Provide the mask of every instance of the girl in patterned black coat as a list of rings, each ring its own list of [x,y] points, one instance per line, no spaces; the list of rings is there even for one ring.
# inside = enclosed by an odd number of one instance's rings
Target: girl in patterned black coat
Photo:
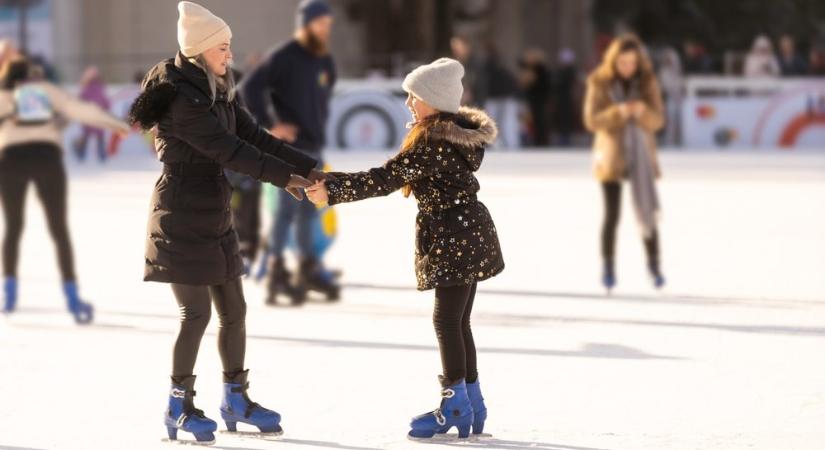
[[[405,80],[403,86],[408,95],[407,105],[412,113],[414,121],[398,155],[380,167],[357,173],[333,173],[334,179],[316,183],[306,192],[313,202],[333,205],[387,195],[400,189],[405,197],[414,194],[419,210],[416,221],[416,273],[419,290],[436,289],[433,319],[441,355],[443,373],[440,377],[443,399],[440,407],[433,412],[414,417],[409,437],[426,439],[457,426],[461,438],[468,437],[471,426],[474,434],[481,434],[487,412],[479,388],[475,349],[470,323],[470,319],[477,283],[501,273],[504,265],[495,226],[488,210],[477,198],[479,184],[474,173],[480,167],[486,147],[495,141],[497,133],[496,125],[483,111],[459,106],[463,68],[456,60],[443,58],[414,70]]]

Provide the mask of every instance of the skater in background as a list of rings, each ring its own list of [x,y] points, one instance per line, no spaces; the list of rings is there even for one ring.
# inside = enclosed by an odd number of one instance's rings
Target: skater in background
[[[480,108],[485,106],[488,99],[490,84],[486,61],[473,46],[467,36],[455,36],[450,39],[450,47],[452,56],[462,64],[465,68],[465,75],[463,79],[464,92],[461,100],[462,105],[472,106]]]
[[[16,307],[18,291],[17,270],[20,241],[23,230],[26,191],[30,182],[34,184],[45,211],[48,228],[56,247],[59,266],[68,308],[77,322],[83,324],[91,322],[93,318],[93,306],[81,300],[78,290],[71,239],[67,222],[67,182],[62,149],[64,118],[92,126],[102,127],[126,135],[130,127],[93,104],[76,99],[51,83],[36,79],[34,65],[27,58],[17,55],[6,61],[0,74],[2,85],[0,92],[0,194],[5,222],[5,232],[3,240],[4,310],[11,313]]]
[[[548,104],[551,92],[551,75],[545,63],[544,51],[537,48],[526,49],[520,63],[520,79],[525,98],[530,114],[532,126],[532,138],[529,145],[541,147],[549,145],[549,125]]]
[[[299,4],[296,16],[296,29],[294,37],[271,51],[249,74],[239,90],[244,101],[256,119],[276,137],[296,146],[313,158],[321,160],[330,100],[336,79],[335,65],[329,50],[329,42],[333,21],[331,8],[322,0],[304,0]],[[275,304],[278,294],[286,294],[294,304],[304,303],[308,289],[328,292],[337,291],[337,284],[313,250],[312,225],[318,214],[314,205],[308,201],[296,200],[284,192],[279,192],[271,239],[266,304]],[[297,275],[293,277],[287,269],[284,258],[284,252],[292,225],[294,228],[300,260]],[[275,118],[269,113],[270,105],[274,108]]]
[[[110,110],[111,103],[106,93],[106,88],[98,69],[94,66],[90,66],[84,72],[80,80],[80,88],[79,99],[95,104],[102,109],[106,111]],[[87,145],[90,139],[94,141],[100,162],[105,162],[107,158],[105,135],[104,130],[87,125],[82,128],[82,133],[74,145],[74,150],[77,157],[80,161],[84,161],[86,156]]]
[[[785,34],[780,37],[779,41],[777,59],[783,76],[804,76],[808,70],[807,64],[804,58],[798,51],[793,36]]]
[[[501,59],[496,47],[492,41],[487,43],[487,56],[484,66],[485,75],[484,79],[487,83],[487,98],[484,104],[484,108],[499,127],[499,135],[497,146],[506,150],[516,150],[520,148],[519,125],[518,121],[519,107],[518,97],[520,93],[516,78],[505,65]]]
[[[584,122],[587,129],[594,133],[594,173],[602,188],[605,215],[601,235],[601,253],[603,260],[602,283],[609,293],[616,283],[615,266],[615,242],[620,210],[622,179],[629,179],[636,217],[641,229],[647,257],[648,268],[656,288],[664,286],[664,279],[660,268],[659,245],[657,222],[660,207],[655,181],[660,175],[656,149],[655,134],[664,124],[662,97],[648,54],[636,36],[626,34],[613,39],[600,64],[588,77],[584,108]]]
[[[579,79],[578,71],[575,65],[577,55],[571,48],[562,48],[558,54],[558,67],[553,74],[552,88],[553,120],[558,137],[556,145],[566,147],[571,145],[573,132],[576,125],[576,118],[574,97]]]
[[[179,429],[193,434],[199,443],[213,442],[217,424],[194,407],[194,367],[200,343],[210,318],[213,302],[219,317],[218,347],[223,369],[223,400],[220,411],[229,431],[236,431],[237,421],[257,426],[264,433],[281,433],[280,415],[251,401],[246,393],[248,386],[245,365],[245,324],[246,308],[241,279],[243,268],[230,210],[231,189],[223,170],[227,168],[289,190],[297,198],[303,198],[300,189],[323,175],[313,169],[318,162],[266,133],[236,100],[231,69],[230,28],[223,20],[195,3],[180,1],[177,34],[180,50],[175,58],[162,61],[149,71],[142,83],[142,92],[130,110],[130,119],[145,129],[155,128],[159,160],[163,162],[163,172],[157,181],[151,199],[145,258],[145,281],[170,283],[180,311],[180,329],[173,350],[172,384],[165,420],[169,438],[175,441]]]
[[[781,70],[779,62],[774,52],[772,43],[768,37],[764,35],[760,35],[755,38],[750,51],[745,58],[743,73],[745,77],[777,77],[781,75]]]
[[[437,433],[444,433],[456,425],[460,438],[468,437],[471,426],[474,434],[482,433],[487,414],[479,386],[475,347],[470,322],[477,284],[500,273],[504,266],[496,229],[489,211],[477,198],[479,184],[474,174],[481,165],[485,149],[497,139],[496,125],[483,111],[461,106],[463,68],[459,61],[443,58],[413,70],[402,83],[408,95],[407,105],[413,115],[413,123],[398,155],[379,167],[356,173],[333,173],[334,179],[316,183],[305,191],[313,202],[335,204],[388,195],[400,189],[405,197],[414,194],[419,210],[416,221],[416,273],[419,290],[435,289],[433,321],[440,349],[443,373],[439,378],[442,386],[442,403],[435,411],[412,418],[409,437],[415,439],[431,438]]]

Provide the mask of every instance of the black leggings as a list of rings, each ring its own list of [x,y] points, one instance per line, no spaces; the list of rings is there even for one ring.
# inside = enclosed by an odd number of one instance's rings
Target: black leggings
[[[211,304],[214,303],[220,322],[218,337],[218,346],[223,368],[225,380],[231,379],[244,368],[246,333],[245,325],[246,305],[242,289],[242,282],[239,278],[225,284],[212,286],[172,284],[172,289],[180,308],[180,330],[174,346],[172,379],[178,383],[185,378],[192,375],[200,344],[211,315]]]
[[[10,146],[0,151],[0,198],[5,219],[5,234],[3,240],[3,271],[5,277],[16,277],[19,255],[20,240],[24,226],[24,217],[26,193],[29,182],[33,182],[44,209],[50,234],[56,246],[59,267],[63,281],[72,281],[76,279],[72,247],[67,222],[67,181],[60,148],[53,143],[37,142]]]
[[[614,262],[615,250],[616,232],[620,216],[621,202],[621,182],[603,182],[602,187],[604,202],[604,219],[601,236],[601,253],[605,261]],[[651,236],[643,239],[646,252],[649,263],[658,263],[659,255],[658,231],[654,227]]]
[[[435,289],[435,302],[433,316],[433,322],[440,350],[443,372],[441,382],[444,387],[449,386],[463,378],[468,382],[475,382],[478,377],[476,350],[471,328],[470,320],[477,284],[446,287],[439,287]]]

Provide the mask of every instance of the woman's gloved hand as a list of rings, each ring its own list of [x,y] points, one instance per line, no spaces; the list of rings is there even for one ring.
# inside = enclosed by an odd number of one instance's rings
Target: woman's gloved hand
[[[303,197],[302,189],[312,186],[313,184],[311,181],[299,175],[292,174],[288,183],[285,189],[290,194],[299,201],[303,200],[304,196]]]
[[[329,180],[331,181],[336,179],[332,174],[316,169],[312,169],[308,177],[309,180],[314,183],[318,181],[325,181]]]

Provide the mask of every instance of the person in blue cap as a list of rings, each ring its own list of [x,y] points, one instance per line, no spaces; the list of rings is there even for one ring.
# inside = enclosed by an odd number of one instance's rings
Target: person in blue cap
[[[306,152],[312,157],[320,161],[322,148],[325,143],[325,128],[329,110],[329,104],[336,78],[335,66],[328,47],[333,22],[332,11],[326,2],[319,0],[304,0],[299,4],[296,15],[296,30],[293,38],[277,46],[266,55],[261,63],[247,75],[239,90],[247,107],[257,120],[275,136]],[[338,291],[334,279],[325,271],[314,253],[312,243],[312,223],[317,213],[314,205],[306,200],[300,201],[278,192],[278,206],[273,222],[269,267],[267,303],[274,303],[278,294],[287,294],[295,305],[302,303],[308,289],[327,292]],[[296,239],[301,261],[295,280],[286,269],[283,256],[290,228],[294,224],[296,228]],[[276,114],[270,114],[270,105]]]

